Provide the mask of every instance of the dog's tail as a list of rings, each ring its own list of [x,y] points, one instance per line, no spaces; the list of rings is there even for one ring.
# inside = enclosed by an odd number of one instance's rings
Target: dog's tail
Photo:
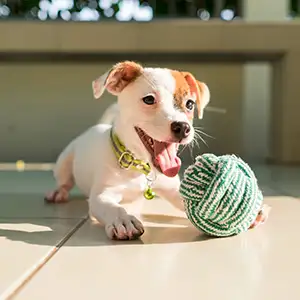
[[[119,112],[117,103],[115,103],[111,105],[106,109],[98,122],[98,123],[103,124],[107,124],[111,125],[113,122],[118,113]]]

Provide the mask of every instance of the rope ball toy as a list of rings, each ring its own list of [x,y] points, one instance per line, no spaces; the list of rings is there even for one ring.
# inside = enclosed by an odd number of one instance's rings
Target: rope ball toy
[[[187,168],[180,186],[180,193],[183,198],[185,210],[188,218],[194,226],[209,235],[217,237],[224,237],[238,234],[248,230],[252,226],[263,211],[262,207],[263,199],[262,193],[258,186],[256,177],[250,167],[241,159],[233,155],[216,156],[213,154],[204,154],[197,157],[195,163]]]

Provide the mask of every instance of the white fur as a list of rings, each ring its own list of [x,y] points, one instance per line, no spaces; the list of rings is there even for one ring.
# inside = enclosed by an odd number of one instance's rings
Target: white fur
[[[146,179],[144,175],[134,171],[121,169],[111,148],[109,133],[111,127],[110,123],[114,121],[114,130],[129,150],[139,158],[151,163],[150,156],[135,131],[133,126],[138,126],[155,139],[164,141],[171,138],[170,125],[172,121],[188,121],[186,114],[174,108],[173,96],[175,85],[175,80],[168,69],[152,68],[145,68],[142,76],[138,77],[133,83],[128,85],[118,96],[118,103],[110,107],[104,115],[102,121],[108,124],[99,124],[90,128],[70,143],[59,156],[54,172],[58,187],[67,187],[64,192],[70,190],[75,183],[88,198],[90,214],[100,222],[104,223],[108,238],[114,238],[123,239],[141,235],[144,231],[142,223],[135,217],[127,213],[120,203],[123,199],[133,201],[141,196],[146,186]],[[152,166],[153,174],[156,178],[153,187],[157,194],[169,201],[179,209],[183,210],[183,203],[178,191],[180,182],[178,176],[169,178],[160,173]],[[155,112],[141,102],[141,98],[148,94],[155,93],[159,96],[160,106]],[[192,139],[194,134],[193,130],[184,143],[189,143]],[[65,199],[67,195],[58,194],[58,202]],[[101,78],[104,85],[105,79]]]
[[[115,103],[111,105],[105,110],[98,123],[101,124],[113,124],[113,122],[115,118],[119,112],[118,104],[116,103]]]

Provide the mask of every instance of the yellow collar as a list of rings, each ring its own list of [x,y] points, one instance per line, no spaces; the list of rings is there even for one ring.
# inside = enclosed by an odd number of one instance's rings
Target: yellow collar
[[[112,146],[113,151],[118,161],[120,167],[127,170],[131,169],[131,170],[140,172],[146,175],[147,176],[150,174],[151,170],[151,166],[147,163],[142,160],[135,158],[134,154],[126,148],[124,144],[123,144],[115,133],[113,133],[113,129],[111,129],[110,134],[110,135]]]
[[[155,193],[152,189],[151,186],[154,180],[150,180],[148,176],[151,172],[151,166],[147,163],[142,160],[135,158],[134,154],[128,150],[115,133],[113,133],[113,129],[111,129],[110,133],[110,137],[113,151],[118,161],[120,167],[127,170],[132,169],[130,170],[137,171],[143,173],[146,177],[147,182],[147,186],[143,194],[146,199],[149,200],[153,199],[155,197]]]

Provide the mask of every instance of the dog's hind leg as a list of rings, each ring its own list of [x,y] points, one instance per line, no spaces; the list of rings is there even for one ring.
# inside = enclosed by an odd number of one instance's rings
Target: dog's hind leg
[[[71,142],[62,152],[59,156],[53,171],[56,182],[57,188],[45,196],[45,201],[52,203],[59,203],[68,201],[69,191],[74,187],[73,169],[74,147],[74,142]]]

